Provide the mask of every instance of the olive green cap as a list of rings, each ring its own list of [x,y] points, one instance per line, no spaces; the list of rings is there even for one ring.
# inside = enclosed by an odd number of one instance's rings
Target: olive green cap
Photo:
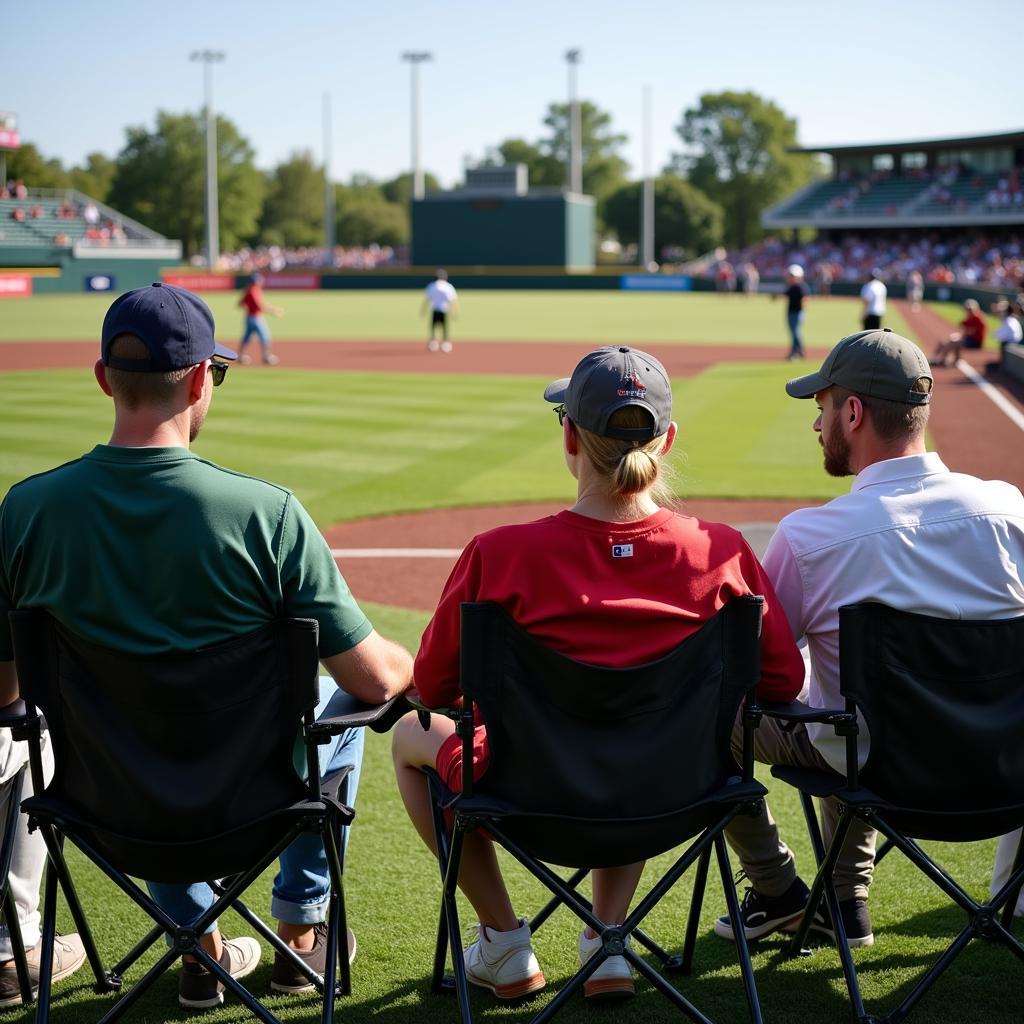
[[[785,387],[791,397],[802,399],[812,398],[816,393],[836,385],[858,394],[910,405],[924,405],[930,402],[931,394],[912,390],[920,378],[933,379],[927,359],[917,345],[887,328],[878,330],[862,331],[843,338],[829,353],[819,371],[788,382]]]

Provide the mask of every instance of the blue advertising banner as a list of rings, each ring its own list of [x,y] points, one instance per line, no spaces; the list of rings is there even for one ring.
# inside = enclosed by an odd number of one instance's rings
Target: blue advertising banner
[[[636,274],[634,275],[621,275],[620,280],[620,289],[625,290],[650,291],[690,291],[692,287],[692,279],[688,276],[680,275]]]
[[[84,287],[86,291],[93,292],[105,292],[115,290],[116,286],[116,279],[112,275],[98,274],[87,275],[84,279]]]

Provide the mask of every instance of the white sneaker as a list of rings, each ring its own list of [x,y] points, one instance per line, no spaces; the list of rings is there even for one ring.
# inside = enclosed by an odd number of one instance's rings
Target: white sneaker
[[[530,944],[530,929],[525,919],[521,919],[519,928],[511,931],[501,932],[479,925],[479,939],[466,948],[464,955],[468,982],[489,989],[500,999],[518,999],[541,990],[545,985],[545,979]]]
[[[442,353],[450,353],[453,348],[451,341],[443,341],[441,344],[440,349]]]
[[[428,342],[427,347],[428,351],[435,352],[440,351],[440,343],[436,340],[432,340]]]
[[[253,362],[250,355],[244,353],[239,355],[238,362],[242,365],[249,365]]]
[[[629,963],[623,955],[609,956],[589,977],[584,983],[584,997],[589,998],[621,998],[634,995],[635,988],[632,970]],[[585,928],[579,938],[579,955],[581,966],[586,964],[602,946],[601,937],[587,938]],[[631,948],[631,943],[628,938],[625,943]]]

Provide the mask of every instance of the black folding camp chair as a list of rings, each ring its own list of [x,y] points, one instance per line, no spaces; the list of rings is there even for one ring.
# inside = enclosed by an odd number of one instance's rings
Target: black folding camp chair
[[[0,788],[0,815],[3,831],[0,841],[0,915],[6,927],[17,974],[22,1001],[26,1006],[34,997],[16,904],[10,890],[9,875],[12,859],[25,772],[27,766],[23,765],[14,776]],[[19,738],[21,729],[25,725],[26,715],[0,716],[0,728],[10,728],[15,739]]]
[[[39,718],[30,711],[30,762],[35,793],[22,807],[43,833],[51,863],[45,895],[37,1020],[48,1020],[57,880],[62,886],[100,982],[98,989],[119,990],[124,972],[165,934],[171,947],[102,1017],[104,1023],[120,1018],[180,956],[190,953],[266,1024],[279,1020],[198,944],[199,937],[216,918],[232,907],[311,980],[323,997],[322,1021],[331,1024],[335,995],[350,993],[349,959],[339,935],[346,936],[340,832],[355,813],[345,803],[347,770],[333,778],[333,794],[321,789],[316,748],[342,729],[366,725],[388,728],[390,704],[316,722],[319,671],[316,620],[280,619],[245,635],[203,650],[156,656],[128,655],[84,641],[39,609],[10,613],[18,678],[25,703],[45,715],[55,759],[54,779],[44,787],[39,742]],[[241,903],[240,896],[295,838],[310,831],[323,838],[331,879],[328,907],[327,964],[323,977],[312,971]],[[103,970],[61,848],[66,836],[155,922],[155,927],[110,971]],[[209,880],[218,898],[191,927],[178,925],[133,878],[173,884]],[[295,772],[294,747],[302,735],[307,781]]]
[[[996,837],[1024,824],[1024,618],[988,621],[948,620],[906,613],[874,602],[840,608],[840,686],[846,705],[844,710],[764,708],[766,714],[830,722],[846,739],[847,775],[777,765],[772,774],[798,787],[819,868],[802,924],[789,949],[795,956],[802,948],[823,894],[829,911],[854,1013],[858,1022],[901,1021],[973,938],[999,942],[1024,961],[1024,947],[1010,931],[1014,906],[1024,878],[1024,846],[1019,849],[1010,879],[989,902],[978,903],[928,855],[918,840],[965,842]],[[831,878],[844,840],[855,818],[877,829],[967,914],[967,923],[946,951],[897,1006],[884,1018],[866,1013]],[[840,818],[828,849],[824,849],[812,799],[830,796],[842,802]],[[858,769],[857,736],[861,719],[870,734],[870,754],[863,768]]]
[[[622,670],[580,663],[549,649],[518,626],[500,606],[490,603],[463,603],[461,625],[461,708],[435,709],[454,718],[463,746],[462,793],[451,792],[435,772],[426,769],[444,891],[432,980],[434,991],[455,987],[463,1023],[470,1024],[471,1015],[456,899],[456,886],[465,832],[483,828],[555,896],[530,924],[533,931],[562,903],[602,938],[602,947],[533,1020],[540,1023],[555,1014],[609,956],[622,955],[684,1014],[701,1023],[709,1019],[625,942],[631,935],[667,967],[689,974],[711,851],[716,854],[729,913],[736,919],[739,913],[723,831],[735,815],[757,808],[766,791],[752,778],[752,721],[748,721],[742,772],[730,754],[730,733],[741,701],[759,680],[761,598],[733,598],[723,610],[670,654],[652,663]],[[577,887],[590,869],[644,860],[693,840],[620,926],[600,921]],[[674,957],[639,930],[643,920],[695,862],[698,867],[682,957]],[[487,724],[491,764],[479,782],[472,781],[473,705]],[[751,1020],[760,1021],[760,1009],[744,933],[737,929],[736,943]],[[577,869],[566,882],[547,864]],[[444,974],[449,945],[455,981],[447,984]]]

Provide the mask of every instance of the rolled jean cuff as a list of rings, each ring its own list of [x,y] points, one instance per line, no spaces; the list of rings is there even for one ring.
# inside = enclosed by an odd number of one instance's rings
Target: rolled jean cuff
[[[298,903],[284,900],[277,896],[272,896],[271,907],[271,916],[280,922],[296,925],[310,925],[320,923],[326,920],[328,905],[328,893],[313,901]]]

